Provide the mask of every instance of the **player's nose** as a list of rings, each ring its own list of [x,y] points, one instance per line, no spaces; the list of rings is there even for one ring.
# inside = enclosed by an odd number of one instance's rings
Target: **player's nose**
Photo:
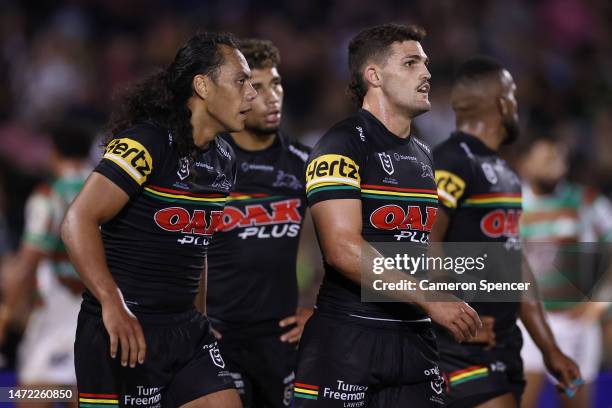
[[[425,64],[424,69],[424,71],[422,75],[422,80],[430,80],[431,78],[431,74],[427,66]]]
[[[249,82],[248,80],[248,84],[246,92],[245,97],[248,102],[252,102],[255,99],[258,94],[258,93],[253,86],[250,80]]]

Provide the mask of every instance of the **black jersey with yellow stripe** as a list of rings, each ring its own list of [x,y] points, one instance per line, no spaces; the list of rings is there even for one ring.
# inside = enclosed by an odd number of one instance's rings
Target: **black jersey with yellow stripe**
[[[263,321],[278,320],[295,314],[298,298],[296,267],[299,237],[306,210],[304,167],[310,149],[292,141],[279,132],[275,137],[273,144],[264,150],[250,151],[243,149],[228,135],[223,136],[236,153],[237,172],[235,188],[230,195],[224,211],[223,222],[211,246],[208,262],[207,297],[207,314],[219,329]]]
[[[226,199],[234,184],[235,167],[234,152],[226,142],[217,136],[206,150],[200,150],[193,158],[181,157],[169,131],[151,124],[141,124],[120,133],[107,146],[104,156],[95,170],[113,182],[129,195],[129,201],[113,219],[101,226],[101,230],[107,263],[112,275],[123,295],[126,303],[133,311],[154,312],[177,312],[192,308],[204,264],[207,248],[214,232],[220,224]],[[91,293],[85,292],[85,301],[97,303]]]
[[[501,242],[518,240],[518,223],[522,205],[520,180],[516,174],[504,160],[477,138],[465,133],[455,132],[448,140],[436,147],[434,154],[436,165],[436,180],[441,207],[450,215],[450,222],[445,241],[458,242]]]
[[[501,269],[513,268],[516,272],[506,272],[519,277],[521,272],[521,262],[519,248],[519,221],[522,205],[520,180],[514,171],[496,152],[485,145],[481,140],[467,133],[454,132],[450,138],[435,148],[434,153],[437,186],[441,208],[449,215],[449,223],[444,242],[500,243],[499,249],[508,253],[497,260],[489,259],[487,263],[487,272],[502,274]],[[480,315],[490,315],[496,318],[495,329],[502,332],[514,327],[519,304],[512,302],[491,303],[470,303]]]
[[[362,235],[365,241],[372,243],[393,242],[424,247],[428,244],[430,232],[436,217],[438,201],[434,177],[433,162],[429,146],[415,137],[399,138],[387,129],[376,117],[362,108],[357,113],[336,125],[322,137],[313,150],[306,169],[306,187],[309,206],[325,200],[344,199],[362,200]],[[411,304],[395,303],[365,302],[361,300],[361,288],[327,263],[324,258],[325,276],[318,296],[318,308],[365,318],[403,320],[420,320],[428,318],[421,309]]]

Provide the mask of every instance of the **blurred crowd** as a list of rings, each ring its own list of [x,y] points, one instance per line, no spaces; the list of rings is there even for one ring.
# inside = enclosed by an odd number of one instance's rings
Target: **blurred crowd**
[[[494,57],[507,66],[517,82],[522,138],[551,133],[565,141],[571,152],[571,178],[607,193],[612,193],[612,24],[612,3],[607,0],[466,0],[378,1],[354,0],[266,1],[232,0],[67,0],[51,2],[3,0],[0,4],[0,255],[16,248],[22,228],[23,203],[35,184],[47,176],[50,145],[46,129],[52,123],[65,119],[88,127],[93,137],[102,135],[114,98],[127,84],[170,62],[179,46],[198,29],[231,31],[239,36],[270,38],[282,52],[281,70],[285,92],[284,127],[290,135],[311,146],[326,129],[353,109],[345,91],[347,80],[347,43],[361,28],[385,22],[415,23],[424,27],[428,33],[423,45],[431,60],[432,110],[415,121],[419,135],[433,145],[447,138],[454,126],[454,117],[448,100],[453,70],[463,60],[480,53]],[[311,277],[314,267],[303,261],[302,269]]]

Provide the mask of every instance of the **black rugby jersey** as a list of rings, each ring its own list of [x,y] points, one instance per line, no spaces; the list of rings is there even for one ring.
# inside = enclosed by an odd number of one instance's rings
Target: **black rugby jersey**
[[[429,146],[413,136],[403,139],[393,134],[370,112],[360,109],[357,113],[336,125],[322,137],[313,150],[306,171],[306,187],[309,206],[324,200],[337,199],[359,199],[362,203],[362,237],[368,242],[402,242],[426,246],[437,212],[437,198],[432,158]],[[395,302],[391,303],[361,302],[361,287],[347,278],[324,261],[325,275],[318,297],[318,308],[364,317],[400,320],[417,320],[428,318],[424,311],[412,304]]]
[[[520,253],[516,250],[519,243],[519,219],[521,212],[521,184],[517,175],[499,155],[474,136],[460,132],[456,132],[433,151],[436,167],[436,179],[441,207],[449,216],[449,224],[444,241],[455,242],[498,242],[507,243],[508,257],[504,257],[504,263],[520,272],[521,264]],[[469,303],[481,315],[488,315],[496,317],[495,330],[501,333],[514,326],[518,310],[518,302],[500,302],[498,303]],[[490,258],[487,262],[488,270],[495,272],[497,269]],[[505,265],[498,265],[501,269]]]
[[[207,299],[207,313],[221,329],[224,323],[230,325],[281,319],[295,314],[298,294],[297,290],[296,265],[299,236],[306,208],[304,166],[310,150],[296,143],[291,143],[279,132],[270,148],[258,151],[248,151],[239,147],[229,135],[225,137],[233,148],[236,155],[237,178],[234,190],[230,195],[224,212],[222,225],[212,244],[208,260]]]
[[[221,221],[224,204],[234,182],[235,166],[233,148],[217,136],[207,149],[201,151],[191,160],[180,156],[169,132],[150,124],[142,124],[122,132],[108,144],[104,156],[95,170],[122,188],[131,198],[116,217],[100,227],[108,266],[130,310],[145,312],[169,312],[182,311],[192,308],[203,268],[207,247],[214,231]],[[92,294],[85,292],[85,301],[97,303]]]

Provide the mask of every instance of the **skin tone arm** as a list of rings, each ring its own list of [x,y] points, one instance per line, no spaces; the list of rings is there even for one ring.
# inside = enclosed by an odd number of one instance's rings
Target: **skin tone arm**
[[[280,337],[282,342],[297,343],[300,339],[306,323],[312,314],[312,308],[298,307],[295,314],[284,319],[279,322],[279,327],[286,327],[292,325],[296,325]],[[310,244],[306,241],[305,237],[314,237],[314,227],[311,216],[306,212],[300,235],[300,240],[298,250],[298,260],[305,251],[305,246]]]
[[[35,287],[35,280],[36,270],[40,261],[45,257],[45,253],[30,245],[26,244],[22,244],[14,258],[8,264],[3,272],[2,281],[2,297],[3,301],[0,307],[0,344],[3,342],[6,330],[13,317],[16,308],[19,304]]]
[[[523,266],[524,280],[531,283],[531,291],[521,303],[519,312],[519,316],[534,342],[541,352],[546,366],[548,370],[560,383],[565,388],[569,388],[576,389],[572,382],[577,379],[581,378],[580,370],[576,364],[560,350],[556,342],[553,334],[546,320],[542,305],[538,295],[537,285],[533,274],[525,258],[523,256]]]
[[[74,266],[85,284],[102,305],[102,318],[110,339],[110,356],[115,359],[119,346],[121,350],[121,365],[135,367],[137,360],[141,365],[145,360],[146,346],[142,329],[137,319],[126,306],[123,297],[108,268],[105,257],[103,244],[99,226],[115,217],[129,200],[128,195],[116,185],[105,177],[95,172],[88,178],[83,188],[70,207],[62,224],[61,235]]]
[[[327,263],[351,280],[358,284],[371,286],[374,279],[373,274],[365,274],[362,278],[361,269],[362,264],[372,264],[373,258],[382,256],[362,238],[361,201],[353,199],[323,200],[312,207],[312,215],[319,237],[322,250]],[[428,313],[432,320],[451,332],[457,341],[464,341],[474,336],[481,323],[475,311],[465,303],[458,300],[442,302],[427,302],[424,293],[420,291],[412,291],[408,293],[393,291],[390,295],[397,301],[415,304]],[[391,269],[376,277],[384,282],[397,282],[403,279],[411,279],[410,276],[395,269]]]

